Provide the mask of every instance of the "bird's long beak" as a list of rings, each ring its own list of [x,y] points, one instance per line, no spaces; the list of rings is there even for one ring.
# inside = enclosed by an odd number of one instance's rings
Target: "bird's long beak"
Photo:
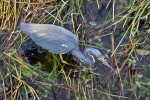
[[[103,62],[103,64],[110,68],[116,75],[117,73],[107,62],[103,57],[97,57],[98,60],[102,62]]]

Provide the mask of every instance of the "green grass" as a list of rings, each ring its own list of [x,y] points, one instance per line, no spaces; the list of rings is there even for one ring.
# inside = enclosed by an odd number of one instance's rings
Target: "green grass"
[[[36,0],[32,1],[20,0],[0,0],[0,64],[0,99],[28,99],[40,99],[49,97],[49,99],[66,99],[89,100],[93,99],[97,100],[101,99],[103,100],[110,99],[149,99],[150,96],[149,91],[149,79],[148,71],[150,70],[149,59],[150,50],[149,32],[150,0],[133,0],[129,2],[111,2],[113,1],[104,2],[97,0],[90,1],[82,0],[63,0],[57,2],[53,0],[45,1]],[[24,22],[40,23],[49,23],[63,26],[70,30],[77,35],[79,35],[79,41],[82,47],[90,46],[99,48],[109,60],[119,73],[119,78],[114,78],[112,74],[98,63],[96,66],[88,66],[81,63],[77,63],[73,57],[67,56],[62,56],[64,60],[68,62],[66,65],[62,60],[61,56],[56,54],[48,53],[33,65],[30,64],[21,47],[28,39],[26,35],[21,32],[18,27],[20,20]],[[103,4],[107,5],[108,12],[105,18],[98,14],[101,10]],[[117,6],[119,8],[112,10],[117,7],[113,5],[119,3]],[[105,19],[102,21],[99,19]]]

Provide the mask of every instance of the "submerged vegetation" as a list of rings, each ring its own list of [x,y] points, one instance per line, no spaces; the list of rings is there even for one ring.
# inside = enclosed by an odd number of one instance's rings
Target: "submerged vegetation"
[[[148,0],[101,0],[0,0],[0,100],[17,99],[15,100],[26,99],[50,99],[58,100],[60,99],[65,100],[69,99],[74,100],[94,100],[123,99],[150,100],[150,74],[148,73],[150,70],[150,8],[150,1]],[[47,24],[55,24],[66,28],[76,34],[79,38],[81,49],[87,46],[95,47],[99,49],[104,53],[106,58],[108,58],[108,62],[114,67],[119,74],[118,77],[114,76],[109,69],[105,68],[101,63],[96,63],[94,66],[76,62],[76,59],[69,55],[58,55],[50,53],[38,46],[30,39],[25,34],[20,31],[19,26],[20,22]],[[69,62],[67,64],[63,62]]]

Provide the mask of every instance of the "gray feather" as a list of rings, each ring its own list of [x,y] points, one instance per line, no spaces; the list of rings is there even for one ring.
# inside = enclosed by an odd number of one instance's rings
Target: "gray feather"
[[[78,40],[77,36],[75,35],[70,31],[65,29],[65,28],[58,26],[50,24],[31,24],[21,23],[21,30],[26,34],[30,36],[35,43],[48,50],[54,53],[59,54],[65,53],[69,52],[75,48],[79,49]]]

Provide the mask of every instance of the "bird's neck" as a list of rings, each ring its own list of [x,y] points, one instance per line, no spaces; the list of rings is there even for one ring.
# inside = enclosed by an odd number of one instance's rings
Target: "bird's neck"
[[[71,52],[72,56],[73,55],[81,61],[83,62],[87,62],[87,59],[86,58],[79,49],[73,49]]]

